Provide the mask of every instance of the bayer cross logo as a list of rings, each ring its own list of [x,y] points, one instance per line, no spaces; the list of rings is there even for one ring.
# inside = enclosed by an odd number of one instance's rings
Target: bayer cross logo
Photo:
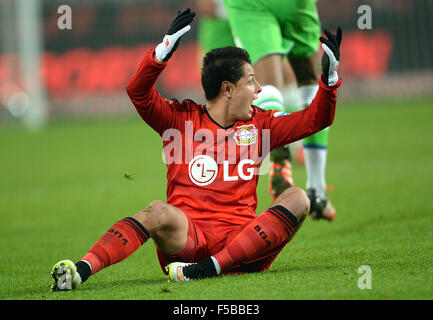
[[[239,139],[242,140],[250,140],[252,137],[253,136],[251,132],[247,130],[244,130],[239,133]]]
[[[250,125],[245,125],[235,128],[235,133],[233,137],[237,144],[238,145],[250,145],[256,143],[257,139],[257,131],[256,127],[252,124]]]
[[[215,179],[218,173],[218,167],[214,159],[206,155],[199,155],[193,158],[189,164],[188,170],[189,172],[189,176],[192,182],[200,186],[204,186],[212,183]]]

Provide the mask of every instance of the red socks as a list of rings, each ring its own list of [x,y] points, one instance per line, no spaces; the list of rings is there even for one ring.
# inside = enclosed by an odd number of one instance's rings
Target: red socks
[[[290,241],[297,229],[298,223],[296,218],[292,213],[282,206],[276,206],[266,210],[264,213],[254,219],[225,246],[225,248],[213,256],[218,263],[220,272],[225,272],[237,264],[259,258],[269,253],[274,249],[283,246]],[[95,274],[102,269],[125,259],[133,253],[145,242],[151,237],[146,229],[136,220],[132,218],[126,218],[119,221],[110,228],[91,248],[78,264],[83,270],[88,269],[87,264],[91,265],[91,274]],[[83,283],[90,275],[90,270],[86,271],[81,275]]]
[[[213,256],[217,260],[221,270],[223,272],[237,264],[246,261],[252,260],[262,256],[278,246],[289,242],[296,230],[298,224],[295,216],[282,206],[276,206],[266,210],[265,212],[256,218],[228,243],[225,248]]]
[[[130,217],[121,220],[115,224],[98,240],[81,260],[84,260],[90,264],[92,268],[91,274],[94,274],[104,268],[114,264],[126,258],[136,251],[140,246],[150,238],[150,236],[146,229],[135,219]]]

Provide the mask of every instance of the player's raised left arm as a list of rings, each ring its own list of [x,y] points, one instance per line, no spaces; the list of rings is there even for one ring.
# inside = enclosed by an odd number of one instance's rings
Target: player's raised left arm
[[[309,107],[303,110],[305,112],[304,117],[310,127],[315,131],[309,134],[312,134],[319,131],[329,126],[333,123],[334,119],[337,100],[337,89],[341,84],[341,80],[337,73],[340,57],[340,46],[342,38],[342,31],[339,26],[335,34],[333,34],[329,31],[325,29],[324,32],[327,38],[321,37],[319,38],[322,43],[322,47],[324,51],[321,61],[322,69],[322,74],[319,80],[319,89],[315,97]]]
[[[322,42],[321,47],[325,50],[321,60],[322,72],[321,79],[325,85],[330,86],[336,85],[339,79],[337,72],[338,67],[340,58],[340,46],[342,38],[342,31],[339,26],[335,35],[329,31],[325,29],[324,32],[328,39],[321,37],[318,39]]]
[[[341,80],[337,73],[340,57],[340,46],[342,38],[342,31],[339,27],[335,35],[325,29],[324,32],[327,38],[319,37],[324,51],[321,62],[322,66],[322,74],[319,80],[319,89],[310,106],[300,111],[286,115],[271,118],[271,138],[271,145],[278,146],[302,139],[324,129],[332,124],[334,119],[337,99],[337,88],[341,85]],[[290,127],[290,130],[285,129]]]

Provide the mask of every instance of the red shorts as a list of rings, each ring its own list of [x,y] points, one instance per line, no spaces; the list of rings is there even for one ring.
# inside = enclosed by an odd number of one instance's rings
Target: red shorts
[[[225,222],[205,220],[193,220],[186,214],[189,223],[188,230],[188,236],[186,245],[184,249],[178,253],[171,255],[167,255],[162,253],[156,248],[160,265],[164,273],[167,274],[165,266],[173,262],[198,262],[215,254],[221,250],[240,232],[250,223],[255,219],[241,225],[236,225]],[[283,243],[265,254],[261,257],[235,265],[229,270],[223,273],[228,274],[237,274],[251,272],[259,272],[267,270],[275,259],[279,252],[282,250],[286,243]]]

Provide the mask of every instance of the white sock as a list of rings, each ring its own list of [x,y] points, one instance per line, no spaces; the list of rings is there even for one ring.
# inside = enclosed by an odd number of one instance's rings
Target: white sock
[[[285,110],[283,102],[283,95],[275,86],[271,85],[264,85],[261,92],[258,94],[258,98],[253,101],[253,105],[255,105],[263,109],[268,110],[278,110],[282,112]],[[268,154],[265,158],[260,167],[259,175],[263,175],[268,174],[270,169],[270,155]],[[217,264],[216,259],[215,262]]]
[[[286,84],[281,92],[282,94],[284,103],[285,111],[289,113],[303,109],[300,106],[299,100],[300,100],[298,88],[296,84]],[[290,144],[290,146],[292,154],[298,148],[302,148],[302,140],[298,140]]]
[[[299,102],[302,109],[311,104],[319,88],[319,84],[314,84],[310,85],[307,85],[299,87]]]
[[[300,107],[299,98],[299,91],[295,83],[292,85],[286,85],[284,86],[282,91],[281,91],[283,98],[285,108],[286,112],[292,112],[298,110],[300,110],[299,105]]]
[[[253,104],[263,109],[268,110],[277,110],[283,112],[285,109],[283,103],[283,97],[280,91],[275,87],[271,85],[264,85],[261,92],[258,94],[258,98],[252,102]]]
[[[316,190],[317,196],[321,197],[325,197],[326,187],[325,173],[326,169],[327,153],[327,148],[304,148],[305,163],[307,175],[308,176],[307,181],[306,188],[308,189],[312,188]]]
[[[327,152],[327,148],[304,148],[305,163],[307,175],[307,182],[306,187],[307,189],[312,188],[316,190],[317,196],[321,197],[325,197],[326,187],[326,181],[325,176],[326,170]],[[310,105],[316,94],[319,88],[318,84],[313,84],[300,87],[299,90],[300,103],[303,108]]]

